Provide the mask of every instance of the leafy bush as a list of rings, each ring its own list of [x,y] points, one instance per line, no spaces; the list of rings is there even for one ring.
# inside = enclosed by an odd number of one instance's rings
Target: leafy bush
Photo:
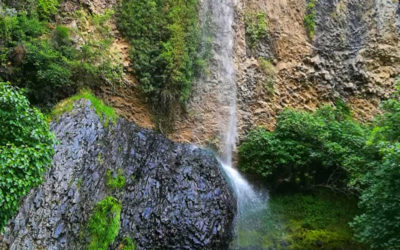
[[[93,83],[100,83],[115,84],[120,82],[122,77],[122,65],[111,54],[110,47],[112,42],[109,25],[105,24],[114,12],[107,12],[103,15],[89,15],[83,16],[85,24],[89,24],[92,32],[85,30],[71,30],[67,27],[59,25],[51,31],[45,21],[40,21],[33,9],[29,14],[23,11],[4,13],[4,18],[0,19],[0,66],[0,78],[11,81],[18,86],[26,89],[26,93],[31,103],[42,108],[48,109],[60,100],[72,95],[78,90],[89,86],[94,87]],[[74,32],[84,37],[84,44],[76,47],[70,36]],[[59,2],[52,0],[44,0],[39,2],[49,10],[52,3]],[[101,34],[102,38],[90,37],[88,34]],[[85,25],[79,24],[79,28]]]
[[[58,11],[59,4],[59,0],[38,0],[38,11],[37,9],[40,18],[44,19],[48,19],[54,16]]]
[[[400,245],[400,196],[399,192],[400,188],[400,144],[399,142],[381,149],[383,157],[382,161],[374,170],[369,172],[363,177],[367,186],[363,191],[360,198],[360,206],[362,213],[354,219],[352,226],[355,230],[356,234],[356,238],[370,246],[374,249],[397,249]]]
[[[27,194],[30,189],[38,185],[42,182],[42,175],[47,169],[50,166],[53,154],[53,145],[55,142],[55,138],[51,132],[42,114],[36,109],[30,107],[28,101],[22,94],[11,87],[9,83],[0,82],[0,183],[0,230],[4,227],[10,217],[14,215],[18,207],[20,199]]]
[[[176,106],[184,105],[189,97],[192,82],[196,68],[201,67],[196,63],[200,62],[198,52],[200,44],[200,40],[198,23],[197,0],[192,0],[186,1],[180,0],[176,1],[168,0],[154,0],[148,1],[124,0],[118,11],[118,26],[123,33],[129,40],[132,46],[131,55],[133,63],[133,68],[135,75],[139,81],[143,92],[147,94],[161,115],[169,117],[176,113]]]
[[[16,48],[21,48],[21,42],[31,40],[40,36],[46,31],[45,25],[36,18],[29,17],[26,13],[19,13],[14,15],[6,15],[0,19],[0,66],[5,67],[9,63],[20,64],[25,51],[24,49],[19,51],[23,53],[17,53]]]
[[[318,0],[308,0],[308,2],[306,8],[306,15],[304,18],[304,24],[308,35],[310,39],[313,39],[315,34],[316,20],[315,22],[316,16],[315,6],[317,1]]]
[[[352,226],[356,233],[356,238],[368,245],[373,249],[397,249],[400,244],[400,195],[398,191],[400,188],[400,132],[399,128],[400,116],[400,102],[394,98],[383,103],[384,113],[376,119],[375,125],[371,133],[370,138],[367,143],[368,151],[365,162],[368,162],[361,168],[359,168],[353,176],[352,184],[356,183],[361,192],[360,201],[361,214],[354,219]]]
[[[21,67],[21,73],[15,76],[20,79],[18,85],[27,89],[27,96],[34,105],[39,105],[43,107],[50,107],[59,100],[68,96],[75,92],[75,88],[71,80],[72,74],[70,67],[71,59],[67,57],[60,50],[56,50],[47,40],[33,40],[35,41],[25,43],[26,55]]]
[[[250,48],[254,49],[257,45],[259,41],[260,40],[266,37],[268,33],[267,26],[266,17],[264,13],[260,12],[250,12],[246,14],[245,19],[245,28],[246,38],[247,38],[249,42]]]
[[[341,103],[336,109],[325,107],[313,113],[308,113],[286,110],[279,117],[275,132],[269,132],[261,128],[252,131],[239,149],[241,168],[246,171],[264,176],[274,186],[280,187],[287,182],[292,187],[310,188],[322,185],[337,190],[346,191],[346,185],[360,194],[360,214],[356,216],[352,224],[357,239],[374,249],[397,249],[400,243],[400,208],[400,180],[400,135],[398,125],[400,121],[400,100],[392,99],[382,103],[384,113],[376,119],[372,126],[363,126],[353,121],[349,115],[349,109]]]
[[[288,185],[307,189],[316,186],[324,186],[334,189],[341,189],[347,187],[347,173],[345,169],[349,162],[355,159],[363,148],[366,141],[366,129],[354,121],[345,106],[339,105],[335,108],[326,106],[313,113],[290,110],[285,110],[279,115],[277,125],[273,133],[261,128],[251,131],[246,139],[239,148],[239,154],[240,168],[245,171],[263,176],[273,188]]]
[[[110,244],[112,244],[118,234],[120,225],[120,217],[122,205],[119,201],[112,197],[110,195],[98,203],[97,203],[94,209],[88,225],[89,236],[90,242],[89,246],[89,250],[107,250]]]

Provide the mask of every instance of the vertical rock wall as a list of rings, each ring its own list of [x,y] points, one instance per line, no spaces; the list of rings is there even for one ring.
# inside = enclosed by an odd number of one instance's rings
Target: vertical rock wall
[[[119,233],[111,249],[117,249],[123,238],[128,237],[134,240],[140,249],[226,249],[232,238],[232,226],[236,202],[220,171],[218,162],[212,153],[189,145],[175,143],[149,130],[142,129],[123,119],[119,119],[115,125],[105,128],[88,101],[83,100],[76,103],[73,111],[63,116],[51,126],[59,141],[56,146],[52,169],[46,174],[43,184],[31,191],[22,203],[18,213],[5,230],[4,239],[0,239],[0,246],[9,245],[9,249],[86,249],[90,241],[87,226],[95,205],[107,196],[112,196],[122,202],[122,207]],[[115,189],[107,185],[107,172],[115,176],[121,173],[126,180],[125,187]]]
[[[313,110],[326,103],[332,103],[338,98],[345,100],[353,109],[356,117],[362,120],[369,120],[379,112],[379,102],[391,96],[395,79],[400,75],[399,12],[399,2],[388,0],[318,0],[315,7],[316,21],[315,37],[310,40],[304,26],[304,18],[306,14],[306,0],[287,0],[277,1],[251,0],[245,2],[239,1],[237,6],[236,31],[236,54],[240,110],[240,131],[243,136],[249,129],[259,125],[272,129],[278,114],[283,108],[290,107],[306,110]],[[251,50],[246,42],[244,16],[251,11],[262,12],[266,14],[268,26],[268,36],[260,41],[256,49]],[[275,70],[273,91],[267,91],[263,85],[265,76],[260,69],[258,59],[270,60]]]

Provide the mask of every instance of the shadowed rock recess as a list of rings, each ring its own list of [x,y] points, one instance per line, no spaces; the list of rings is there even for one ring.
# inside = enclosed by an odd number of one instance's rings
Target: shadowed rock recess
[[[190,145],[175,143],[166,139],[161,135],[139,127],[121,118],[115,124],[105,128],[88,101],[82,100],[75,103],[73,111],[61,116],[57,122],[52,123],[51,127],[60,142],[55,147],[55,154],[51,170],[46,174],[43,184],[31,191],[23,202],[17,215],[6,228],[4,239],[11,249],[85,249],[89,241],[87,226],[95,204],[108,196],[113,196],[122,202],[122,207],[119,234],[110,249],[117,249],[124,237],[131,237],[138,245],[138,249],[227,249],[232,237],[232,225],[235,208],[234,198],[219,169],[219,164],[212,152],[197,148]],[[110,188],[107,184],[107,174],[110,170],[115,176],[122,171],[127,183],[121,188]]]

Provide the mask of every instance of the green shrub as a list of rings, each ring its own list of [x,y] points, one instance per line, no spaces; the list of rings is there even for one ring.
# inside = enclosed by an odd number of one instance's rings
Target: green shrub
[[[124,175],[123,176],[123,171],[122,169],[118,169],[118,172],[116,176],[114,177],[112,172],[111,170],[107,170],[106,177],[106,186],[113,189],[123,189],[126,183],[126,179]]]
[[[38,8],[37,10],[40,18],[43,19],[48,19],[54,16],[58,11],[59,4],[59,0],[38,0]]]
[[[356,238],[368,245],[373,249],[397,249],[400,244],[400,195],[398,191],[400,188],[400,132],[398,124],[400,120],[400,102],[394,98],[383,103],[383,108],[385,112],[377,118],[367,144],[369,150],[364,165],[355,169],[353,176],[352,184],[357,186],[361,192],[360,203],[361,213],[354,220],[352,227],[354,228]]]
[[[305,28],[310,39],[313,39],[315,34],[316,20],[315,22],[316,16],[315,6],[317,1],[318,0],[308,0],[308,2],[306,8],[306,14],[304,18],[304,22]]]
[[[36,18],[29,17],[24,13],[19,13],[15,15],[6,15],[2,18],[0,18],[0,66],[4,67],[11,61],[16,64],[20,64],[24,55],[24,50],[17,51],[16,48],[22,48],[21,42],[25,41],[29,41],[42,35],[46,30],[45,25]]]
[[[265,14],[261,12],[250,12],[246,14],[245,19],[245,28],[246,38],[247,38],[249,42],[250,48],[254,49],[257,45],[259,41],[260,40],[266,37],[268,33],[267,27],[267,23]]]
[[[48,125],[45,121],[44,117],[37,109],[31,108],[27,99],[18,91],[14,89],[7,83],[0,82],[0,183],[0,231],[14,214],[18,208],[20,199],[29,192],[30,189],[38,185],[42,182],[42,176],[49,166],[50,166],[53,154],[53,145],[55,142],[55,138],[49,129]]]
[[[335,108],[327,106],[320,109],[313,113],[290,110],[285,110],[279,115],[277,125],[273,133],[261,128],[251,131],[239,149],[239,166],[244,171],[263,176],[274,189],[285,185],[300,188],[310,188],[316,186],[325,186],[335,189],[346,188],[348,179],[346,168],[363,150],[367,137],[365,128],[354,121],[350,116],[346,108],[340,105]]]
[[[201,67],[196,63],[202,61],[198,59],[198,52],[200,45],[200,41],[197,6],[198,6],[197,0],[191,0],[187,1],[157,0],[148,1],[140,0],[124,0],[118,10],[118,24],[119,28],[128,39],[132,47],[131,54],[133,65],[134,74],[140,83],[142,91],[148,95],[160,115],[169,118],[173,117],[177,110],[176,108],[185,104],[189,97],[192,82],[196,68]]]
[[[394,144],[383,148],[382,147],[381,152],[383,156],[382,162],[379,163],[374,170],[370,171],[363,177],[366,187],[363,191],[360,198],[360,206],[362,213],[355,218],[351,226],[355,229],[355,233],[356,238],[370,246],[373,249],[397,249],[400,245],[400,195],[398,190],[400,190],[400,142]]]
[[[94,209],[88,225],[89,236],[90,242],[89,246],[89,250],[107,250],[110,244],[112,244],[118,234],[120,225],[120,217],[122,206],[120,202],[114,198],[109,196],[97,203]]]
[[[19,87],[26,89],[26,93],[31,103],[44,109],[48,109],[61,100],[76,93],[78,89],[89,87],[97,87],[98,83],[117,84],[121,82],[123,72],[122,64],[118,62],[110,49],[112,42],[110,30],[110,25],[106,25],[113,12],[106,11],[104,15],[85,15],[85,24],[89,24],[92,32],[71,30],[65,26],[59,25],[53,30],[49,29],[46,21],[40,21],[34,8],[28,14],[22,10],[12,14],[5,14],[4,18],[0,18],[0,68],[0,79],[6,79],[11,81]],[[83,35],[85,43],[78,47],[70,38],[71,31]],[[43,5],[45,9],[51,10],[50,6],[58,1],[43,0],[37,5]],[[102,34],[100,38],[82,34]],[[79,23],[79,27],[84,26]]]
[[[57,50],[46,40],[34,40],[31,42],[25,42],[26,56],[21,66],[21,70],[20,74],[14,76],[21,81],[18,85],[27,89],[27,96],[34,105],[38,105],[44,107],[50,107],[59,100],[64,98],[75,92],[75,88],[71,80],[72,74],[70,66],[71,59],[66,57],[61,51]]]

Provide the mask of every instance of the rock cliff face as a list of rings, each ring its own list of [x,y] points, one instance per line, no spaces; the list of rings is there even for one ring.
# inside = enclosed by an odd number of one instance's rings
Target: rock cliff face
[[[399,1],[383,0],[317,0],[315,7],[315,38],[309,38],[304,25],[308,0],[288,0],[276,1],[252,0],[237,2],[236,29],[236,54],[238,94],[240,119],[240,130],[242,137],[251,128],[260,125],[273,129],[277,114],[284,108],[289,107],[307,110],[313,110],[326,103],[333,103],[337,98],[341,98],[349,104],[358,119],[369,120],[379,112],[379,102],[392,94],[394,82],[400,73],[399,19],[400,21]],[[265,13],[268,25],[268,36],[260,41],[255,49],[250,49],[246,38],[244,21],[246,14],[252,12],[260,12]],[[268,90],[264,85],[267,76],[260,69],[260,58],[270,61],[274,71],[272,83]]]
[[[3,244],[7,243],[11,249],[84,249],[88,242],[85,231],[94,206],[101,200],[110,195],[122,202],[121,221],[119,233],[111,249],[117,249],[124,237],[129,237],[135,241],[140,249],[226,249],[231,239],[231,230],[235,208],[235,201],[219,169],[219,164],[211,152],[188,145],[175,143],[149,130],[142,129],[122,118],[108,128],[104,127],[88,101],[82,100],[75,103],[73,111],[62,116],[50,126],[60,142],[56,145],[52,168],[45,176],[43,184],[31,191],[23,202],[17,215],[9,224],[4,235]],[[122,173],[126,180],[125,187],[118,189],[113,189],[106,185],[107,172],[117,175]]]
[[[391,95],[396,78],[400,75],[400,1],[384,0],[317,0],[315,7],[315,37],[309,38],[303,21],[307,13],[307,0],[282,0],[278,1],[258,0],[232,0],[235,7],[234,31],[234,57],[236,65],[236,75],[238,109],[239,137],[243,138],[252,127],[263,126],[273,130],[278,113],[286,107],[312,111],[324,104],[332,104],[339,98],[347,102],[353,110],[356,117],[361,120],[369,120],[379,113],[379,103]],[[218,131],[208,124],[215,124],[215,118],[210,118],[208,123],[195,117],[206,118],[219,111],[222,103],[209,101],[202,107],[197,107],[197,102],[189,103],[189,117],[179,121],[177,134],[170,137],[177,140],[194,142],[207,145],[210,141],[219,144]],[[253,50],[246,36],[245,20],[248,13],[261,13],[265,15],[268,35],[260,40]],[[192,99],[209,99],[210,93],[223,92],[223,86],[216,90],[210,87],[209,91],[197,92]],[[266,75],[260,64],[261,60],[268,61],[272,72]],[[195,90],[205,82],[195,82]],[[210,70],[212,75],[216,67],[211,63]]]

